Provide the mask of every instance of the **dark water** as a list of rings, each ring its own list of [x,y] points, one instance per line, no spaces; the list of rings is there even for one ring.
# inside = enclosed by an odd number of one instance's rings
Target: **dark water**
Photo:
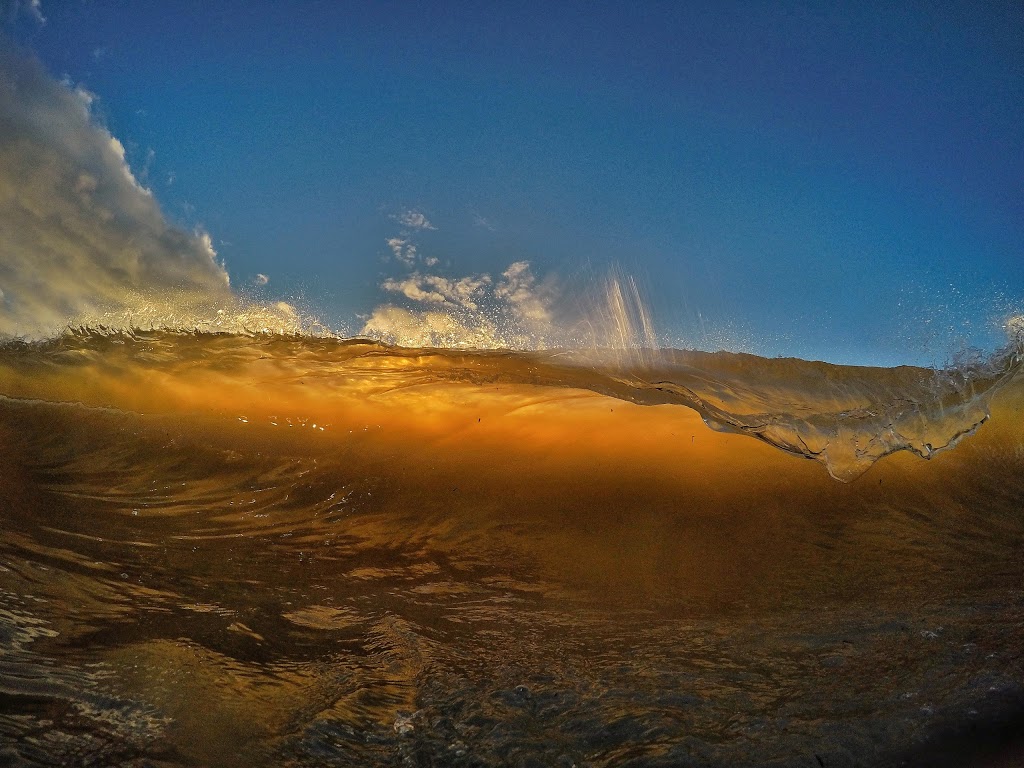
[[[537,353],[421,351],[309,338],[85,333],[35,345],[8,344],[0,355],[0,765],[782,766],[1009,765],[1024,699],[1024,389],[1016,349],[971,368],[948,371],[844,368],[800,361],[676,352]]]

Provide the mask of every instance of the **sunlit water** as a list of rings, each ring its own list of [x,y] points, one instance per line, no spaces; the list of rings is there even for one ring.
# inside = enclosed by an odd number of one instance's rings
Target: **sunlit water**
[[[861,369],[739,355],[662,352],[542,353],[419,351],[324,339],[154,333],[86,333],[0,349],[0,763],[31,765],[794,766],[972,765],[1000,759],[1024,706],[1024,388],[1016,349],[968,370]]]

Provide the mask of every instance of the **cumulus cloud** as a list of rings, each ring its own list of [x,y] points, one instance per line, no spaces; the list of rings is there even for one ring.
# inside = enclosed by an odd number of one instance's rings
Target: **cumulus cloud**
[[[403,280],[387,279],[381,286],[383,290],[400,293],[412,300],[451,304],[457,307],[476,311],[478,307],[477,300],[493,280],[489,275],[473,275],[455,279],[450,279],[435,275],[415,273]]]
[[[438,273],[439,258],[421,253],[416,241],[424,230],[435,229],[420,211],[413,209],[389,216],[403,226],[399,233],[385,241],[402,274],[385,278],[378,287],[388,298],[371,311],[359,334],[394,345],[417,347],[501,348],[513,349],[584,348],[610,350],[647,350],[657,347],[656,336],[634,280],[614,270],[606,279],[578,287],[567,295],[555,276],[536,277],[528,260],[514,261],[499,273],[483,272],[454,277]],[[493,231],[493,224],[472,210],[475,225]]]
[[[393,218],[406,228],[414,230],[436,230],[436,228],[427,218],[423,213],[415,209],[410,209],[395,215]]]
[[[488,348],[539,348],[560,342],[555,326],[553,307],[556,296],[553,280],[537,281],[528,262],[522,261],[511,265],[496,278],[486,273],[473,274],[455,278],[415,271],[404,277],[387,279],[380,286],[383,291],[398,295],[407,305],[382,304],[375,309],[361,331],[363,335],[391,343],[409,346],[446,346]]]
[[[203,232],[185,232],[168,224],[151,192],[139,183],[127,164],[123,145],[92,118],[93,94],[49,77],[37,62],[0,49],[0,289],[0,335],[35,337],[50,335],[70,325],[123,321],[139,324],[186,324],[193,318],[206,318],[215,323],[226,314],[250,313],[250,319],[268,320],[287,310],[275,307],[242,307],[230,288],[228,274],[218,260],[209,236]]]
[[[406,297],[414,301],[424,301],[429,302],[444,303],[446,300],[443,294],[426,288],[421,284],[421,280],[415,277],[403,280],[388,279],[380,286],[383,290],[401,293]]]
[[[532,273],[528,261],[519,261],[509,266],[502,275],[502,279],[495,288],[496,297],[508,302],[518,316],[531,323],[549,325],[552,321],[552,307],[555,297],[554,287],[551,282],[540,284]]]
[[[416,347],[508,348],[513,349],[576,348],[601,350],[601,355],[613,350],[617,360],[644,361],[648,352],[660,346],[649,313],[633,278],[613,269],[605,279],[577,286],[570,291],[551,275],[538,279],[528,261],[516,261],[499,274],[478,273],[460,277],[448,277],[417,270],[405,276],[385,279],[379,288],[395,298],[375,308],[361,330],[361,334],[391,344]]]
[[[396,260],[409,267],[413,266],[417,258],[417,247],[406,238],[397,237],[393,237],[386,240],[388,246]]]
[[[435,266],[440,262],[436,256],[425,256],[420,253],[419,247],[414,240],[416,236],[426,230],[436,230],[436,228],[421,211],[414,209],[409,209],[396,214],[392,214],[388,217],[403,226],[398,235],[386,239],[386,243],[395,261],[411,270],[422,266],[431,267]]]

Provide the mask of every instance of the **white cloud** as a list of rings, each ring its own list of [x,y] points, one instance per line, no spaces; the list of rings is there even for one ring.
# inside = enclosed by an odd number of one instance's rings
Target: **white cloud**
[[[245,305],[230,289],[227,271],[218,261],[209,236],[205,232],[186,233],[168,224],[151,193],[140,184],[126,163],[123,144],[93,120],[90,109],[95,97],[86,90],[55,81],[36,63],[0,49],[0,290],[5,296],[0,308],[0,334],[31,337],[49,336],[72,324],[224,325],[226,317],[242,317],[266,327],[285,327],[295,318],[280,308]]]
[[[417,257],[417,247],[406,238],[394,237],[386,241],[395,259],[409,267],[413,266]]]
[[[516,262],[508,267],[497,280],[485,272],[454,278],[417,271],[403,278],[389,278],[380,285],[382,290],[402,297],[412,303],[407,307],[399,307],[389,303],[376,308],[362,330],[362,334],[391,343],[412,346],[433,346],[539,348],[556,342],[552,305],[555,300],[553,281],[536,281],[527,262]]]
[[[500,299],[506,300],[522,320],[532,323],[547,324],[552,323],[552,305],[554,301],[554,287],[552,283],[538,284],[527,261],[514,262],[507,268],[495,289],[495,295]]]
[[[417,230],[436,230],[436,228],[427,218],[423,213],[415,209],[410,209],[394,216],[394,219],[407,228]]]
[[[633,278],[613,270],[604,281],[577,287],[567,298],[555,276],[537,279],[528,261],[513,262],[495,278],[485,272],[454,278],[417,271],[400,278],[389,278],[379,286],[393,299],[377,307],[363,326],[361,334],[389,343],[410,346],[539,349],[556,347],[619,350],[617,359],[644,360],[646,352],[659,346],[651,318]]]
[[[415,278],[400,280],[388,279],[380,286],[383,290],[400,293],[414,301],[421,301],[441,303],[445,303],[446,299],[444,294],[430,289],[421,285],[420,280]]]
[[[431,301],[441,304],[451,304],[457,307],[474,310],[478,309],[477,299],[490,284],[490,275],[484,274],[469,275],[457,280],[451,280],[436,274],[422,274],[415,272],[405,280],[387,280],[380,286],[383,290],[401,294],[414,301]]]
[[[491,283],[491,278],[487,275],[468,276],[454,280],[435,275],[415,273],[403,280],[388,279],[380,286],[383,290],[400,293],[412,300],[451,304],[464,309],[477,310],[478,306],[476,300]]]
[[[396,261],[413,271],[405,276],[388,278],[380,284],[381,290],[401,297],[411,303],[406,309],[388,304],[378,308],[364,327],[362,333],[388,340],[418,338],[410,325],[417,316],[421,319],[430,338],[470,339],[477,345],[485,338],[496,344],[515,346],[535,346],[552,334],[555,289],[553,280],[538,282],[526,260],[513,263],[496,279],[486,272],[453,278],[425,271],[440,264],[437,257],[420,255],[408,229],[385,241]],[[433,225],[418,210],[409,210],[391,217],[411,229],[434,229]],[[481,216],[474,214],[479,226],[491,226]],[[390,332],[388,323],[397,323]],[[423,309],[424,304],[437,307]]]
[[[413,238],[417,233],[426,230],[437,230],[423,213],[415,209],[410,209],[397,214],[391,214],[390,218],[402,225],[403,229],[398,235],[386,239],[386,243],[396,261],[411,269],[420,264],[430,267],[438,264],[439,260],[433,256],[424,257],[419,253],[419,249]]]

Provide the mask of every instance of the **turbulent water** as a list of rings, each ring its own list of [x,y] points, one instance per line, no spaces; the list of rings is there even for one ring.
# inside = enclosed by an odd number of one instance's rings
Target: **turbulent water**
[[[27,765],[846,766],[1010,764],[1024,704],[1024,379],[1016,346],[982,364],[950,370],[856,368],[731,354],[641,350],[518,352],[403,349],[360,340],[218,334],[81,332],[38,343],[10,342],[0,352],[0,763]]]

